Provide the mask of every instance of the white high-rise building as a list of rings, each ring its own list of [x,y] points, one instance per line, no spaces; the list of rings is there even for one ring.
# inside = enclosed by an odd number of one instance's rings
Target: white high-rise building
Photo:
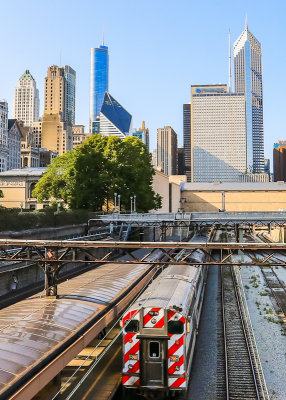
[[[244,30],[234,44],[234,74],[235,92],[245,94],[246,108],[247,145],[247,168],[250,173],[254,172],[257,173],[264,171],[264,139],[263,116],[263,96],[262,73],[262,59],[261,44],[249,30],[246,22]]]
[[[39,92],[36,87],[36,83],[34,79],[29,70],[26,70],[24,74],[20,78],[18,81],[18,85],[15,89],[14,106],[13,118],[18,120],[22,120],[25,126],[32,126],[32,123],[39,120]]]
[[[193,182],[211,182],[215,181],[234,182],[239,182],[241,174],[246,173],[247,163],[246,140],[246,125],[245,98],[244,94],[232,93],[227,93],[227,85],[221,84],[216,85],[192,85],[191,90],[191,134],[192,164],[191,169]]]
[[[4,100],[0,102],[0,172],[6,171],[8,168],[8,103]]]

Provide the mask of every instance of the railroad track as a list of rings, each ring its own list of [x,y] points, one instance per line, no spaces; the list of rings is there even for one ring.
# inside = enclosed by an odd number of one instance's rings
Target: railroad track
[[[221,339],[218,350],[220,354],[220,359],[218,365],[218,378],[217,399],[237,400],[268,399],[267,390],[265,386],[261,367],[257,357],[257,352],[252,331],[247,319],[247,315],[233,267],[227,266],[220,266],[220,275],[221,315],[222,324],[221,327]]]

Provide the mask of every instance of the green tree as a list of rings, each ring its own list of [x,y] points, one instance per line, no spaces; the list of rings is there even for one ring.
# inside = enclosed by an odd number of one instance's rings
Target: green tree
[[[116,137],[103,137],[94,134],[90,139],[86,140],[83,145],[79,146],[74,150],[54,159],[44,175],[37,184],[33,194],[40,201],[53,198],[62,199],[71,209],[85,209],[100,210],[104,204],[108,207],[108,203],[114,199],[114,193],[120,194],[122,210],[130,210],[130,196],[136,195],[137,211],[147,211],[161,206],[161,197],[152,190],[152,180],[155,172],[151,164],[151,157],[146,147],[140,139],[133,137],[128,137],[122,141]]]

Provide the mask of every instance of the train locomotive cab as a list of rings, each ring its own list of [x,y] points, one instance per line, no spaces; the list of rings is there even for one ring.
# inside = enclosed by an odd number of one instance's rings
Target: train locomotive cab
[[[126,391],[136,390],[148,398],[155,392],[158,399],[160,391],[163,398],[168,394],[186,391],[188,383],[189,375],[202,299],[204,276],[203,269],[188,266],[188,271],[184,268],[184,275],[178,275],[178,269],[182,270],[182,266],[170,266],[158,278],[159,284],[156,279],[147,290],[148,292],[139,298],[132,308],[125,313],[122,320],[123,332],[123,365],[122,384]]]

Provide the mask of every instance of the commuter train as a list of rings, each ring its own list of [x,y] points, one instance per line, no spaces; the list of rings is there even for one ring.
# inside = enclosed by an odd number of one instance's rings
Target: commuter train
[[[189,265],[172,265],[166,268],[124,314],[122,319],[123,335],[123,364],[122,379],[124,398],[133,397],[134,391],[148,398],[157,398],[178,394],[178,392],[186,392],[190,375],[190,370],[203,299],[207,270],[207,266],[191,266],[192,261],[202,261],[205,256],[202,251],[196,250],[189,259]]]

